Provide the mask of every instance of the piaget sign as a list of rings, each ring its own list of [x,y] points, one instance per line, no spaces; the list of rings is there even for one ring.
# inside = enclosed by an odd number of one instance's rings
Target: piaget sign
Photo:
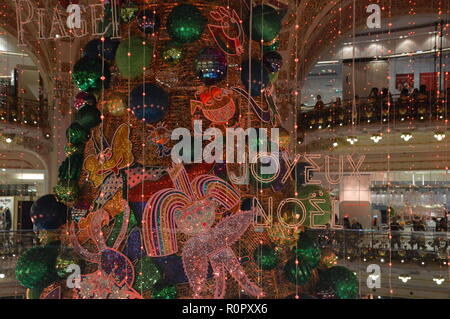
[[[99,24],[104,21],[104,17],[106,10],[106,5],[98,3],[86,6],[77,4],[70,4],[66,9],[59,6],[54,8],[44,8],[36,7],[31,0],[14,0],[16,7],[16,14],[18,38],[18,46],[25,46],[25,25],[32,24],[38,26],[38,39],[42,40],[70,38],[80,38],[88,36],[101,36],[109,32],[111,38],[115,39],[120,38],[120,9],[118,5],[118,0],[110,0],[110,4],[107,9],[111,11],[111,19],[100,29]],[[50,19],[50,24],[44,23]]]

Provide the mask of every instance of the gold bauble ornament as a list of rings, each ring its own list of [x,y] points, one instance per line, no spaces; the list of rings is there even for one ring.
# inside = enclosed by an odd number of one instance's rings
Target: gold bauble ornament
[[[126,113],[127,105],[127,98],[124,94],[118,93],[113,93],[106,102],[106,107],[109,113],[113,116],[122,116]]]
[[[289,133],[286,129],[282,128],[280,128],[279,131],[279,145],[280,149],[288,149],[291,143],[291,137]]]
[[[321,257],[318,266],[319,269],[327,269],[333,267],[337,264],[338,257],[337,256],[333,250],[328,248],[324,248],[321,253]]]

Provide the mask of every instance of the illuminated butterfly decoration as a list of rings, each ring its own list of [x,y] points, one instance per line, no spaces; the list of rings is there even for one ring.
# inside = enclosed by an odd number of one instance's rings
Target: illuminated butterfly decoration
[[[220,207],[229,212],[240,204],[240,197],[238,193],[232,186],[216,176],[210,175],[200,175],[190,181],[183,164],[175,164],[169,171],[174,187],[156,192],[149,200],[145,208],[142,221],[144,246],[148,255],[154,257],[160,257],[175,254],[178,250],[176,234],[178,230],[190,237],[182,248],[182,256],[183,266],[194,294],[194,298],[200,298],[206,284],[209,262],[213,268],[215,283],[214,298],[223,298],[225,295],[227,271],[237,281],[242,289],[250,295],[257,297],[263,296],[262,290],[248,278],[231,247],[244,233],[253,221],[254,217],[254,211],[238,212],[222,219],[216,226],[212,227]]]

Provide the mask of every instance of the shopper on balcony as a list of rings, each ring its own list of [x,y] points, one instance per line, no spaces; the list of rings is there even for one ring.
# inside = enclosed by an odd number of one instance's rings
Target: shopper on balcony
[[[353,217],[352,222],[351,228],[357,230],[358,230],[362,229],[362,225],[354,218]]]
[[[344,229],[351,229],[351,224],[349,219],[347,216],[343,218],[343,225]]]
[[[404,230],[403,229],[403,227],[399,224],[398,219],[397,217],[393,217],[390,225],[391,237],[391,248],[395,247],[394,246],[394,244],[397,248],[401,248],[401,238],[400,231]]]
[[[371,98],[377,99],[379,96],[379,89],[375,87],[373,88],[372,89],[368,97]]]
[[[317,95],[317,101],[315,105],[315,110],[321,111],[324,107],[324,101],[323,103],[321,95]]]
[[[416,244],[417,245],[417,249],[426,249],[425,238],[424,231],[425,233],[425,226],[422,219],[420,217],[416,216],[415,216],[413,220],[413,231],[411,237],[411,246],[413,250]]]

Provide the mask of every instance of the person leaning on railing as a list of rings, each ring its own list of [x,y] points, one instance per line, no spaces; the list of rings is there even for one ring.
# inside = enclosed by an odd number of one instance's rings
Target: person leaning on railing
[[[398,219],[399,218],[393,217],[393,219],[390,225],[391,237],[391,239],[390,244],[392,249],[394,246],[394,245],[398,248],[402,248],[401,243],[401,235],[400,233],[403,229],[403,227],[399,224]]]

